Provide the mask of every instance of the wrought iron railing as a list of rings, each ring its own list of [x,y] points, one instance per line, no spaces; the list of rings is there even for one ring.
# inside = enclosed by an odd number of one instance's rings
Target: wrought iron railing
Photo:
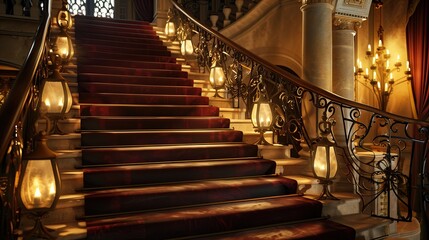
[[[0,194],[1,198],[0,223],[0,239],[15,239],[14,230],[18,227],[20,219],[19,209],[15,198],[16,190],[15,181],[18,176],[23,152],[30,144],[35,128],[33,127],[38,116],[39,95],[39,89],[42,84],[43,79],[47,78],[47,40],[50,27],[51,11],[51,1],[43,0],[39,2],[42,10],[42,17],[29,53],[12,86],[7,94],[3,104],[0,109],[0,145]]]
[[[250,117],[250,111],[255,100],[262,95],[267,96],[274,112],[272,130],[293,140],[295,147],[304,141],[310,148],[319,137],[320,131],[327,132],[323,127],[329,126],[329,138],[336,143],[337,150],[341,150],[338,156],[347,167],[348,171],[346,175],[355,188],[355,192],[361,196],[364,210],[376,216],[397,220],[412,221],[412,201],[420,202],[420,208],[417,212],[423,225],[425,225],[425,212],[429,200],[428,175],[425,171],[428,158],[429,122],[412,119],[388,113],[341,97],[319,88],[260,58],[196,20],[176,2],[172,1],[176,18],[171,19],[179,26],[178,41],[191,36],[194,46],[194,54],[201,69],[210,69],[215,51],[221,53],[220,57],[227,80],[225,88],[232,101],[244,103],[247,109],[247,116]],[[386,204],[386,208],[380,209],[381,203]],[[416,195],[412,195],[412,190],[417,191]]]

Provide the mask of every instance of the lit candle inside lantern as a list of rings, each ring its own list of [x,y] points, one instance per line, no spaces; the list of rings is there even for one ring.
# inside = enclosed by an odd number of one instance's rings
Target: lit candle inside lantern
[[[379,55],[377,53],[375,56],[376,61],[377,60],[379,59]]]
[[[382,45],[382,41],[383,40],[379,39],[378,46],[381,47],[382,47],[383,43]]]
[[[365,71],[366,76],[369,76],[369,69],[367,67]]]
[[[397,62],[400,62],[400,55],[398,53],[397,58]]]
[[[388,83],[385,83],[385,84],[384,88],[385,87],[384,91],[387,92],[388,90]]]
[[[373,75],[373,79],[375,82],[376,78],[376,72],[374,70]]]
[[[388,55],[390,55],[390,52],[387,48],[386,53]]]
[[[381,89],[381,84],[378,80],[377,82],[377,85],[378,89]]]
[[[37,186],[34,193],[34,207],[37,208],[40,206],[41,196],[41,192],[39,187]]]
[[[53,181],[50,185],[49,193],[51,197],[55,196],[56,193],[55,184]]]
[[[356,73],[356,67],[354,65],[353,68],[354,73]]]
[[[389,69],[390,65],[390,61],[388,59],[386,62],[386,68]]]
[[[407,71],[410,71],[409,62],[407,59],[406,63],[406,67]]]
[[[371,52],[371,46],[372,45],[368,44],[368,51]]]
[[[393,80],[393,73],[390,73],[390,80]]]
[[[376,59],[374,56],[372,59],[372,64],[375,65]]]

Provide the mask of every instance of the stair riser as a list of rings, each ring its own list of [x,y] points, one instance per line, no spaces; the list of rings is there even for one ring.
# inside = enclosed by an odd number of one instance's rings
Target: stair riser
[[[82,28],[82,32],[93,32],[97,33],[100,32],[112,34],[112,35],[117,34],[139,34],[156,35],[154,30],[151,26],[145,25],[142,24],[141,26],[135,25],[128,27],[112,25],[107,25],[93,24],[89,22],[87,23],[83,23],[82,22],[78,23],[79,27]]]
[[[129,95],[125,94],[116,94],[110,93],[102,94],[84,93],[80,93],[79,98],[79,103],[92,103],[115,104],[145,104],[168,105],[208,105],[209,99],[205,97],[190,95],[177,96],[175,95],[163,95],[165,96],[146,94],[148,95],[138,94]]]
[[[179,191],[180,187],[176,187],[177,190],[172,190],[168,187],[160,187],[152,191],[143,189],[126,190],[116,194],[104,193],[88,195],[85,200],[85,216],[95,215],[120,213],[121,211],[130,212],[173,207],[209,203],[215,201],[220,202],[244,199],[291,194],[296,191],[296,182],[290,179],[282,178],[272,179],[272,181],[262,178],[257,178],[252,181],[240,180],[230,181],[229,185],[224,185],[214,182],[206,182],[207,187],[184,188]],[[170,200],[175,198],[175,202]]]
[[[84,23],[88,22],[91,23],[95,23],[103,25],[111,25],[124,27],[128,26],[133,28],[135,27],[144,26],[148,26],[153,27],[149,24],[151,23],[141,21],[117,19],[109,18],[104,18],[88,16],[83,16],[77,15],[75,16],[76,20],[75,22],[80,22]]]
[[[119,52],[114,53],[95,51],[89,52],[91,51],[81,51],[77,53],[78,57],[98,58],[102,58],[118,60],[127,60],[131,59],[134,61],[142,61],[161,62],[176,63],[176,57],[168,56],[162,56],[142,55],[130,54],[126,54]]]
[[[201,89],[182,86],[182,87],[155,86],[140,85],[130,84],[115,84],[109,83],[111,84],[95,83],[86,83],[82,82],[79,86],[79,92],[84,93],[115,93],[138,94],[145,94],[180,95],[192,95],[201,96]]]
[[[156,70],[151,70],[135,68],[117,68],[101,66],[97,66],[91,65],[93,66],[86,66],[78,67],[78,72],[81,73],[96,73],[103,74],[126,75],[136,76],[159,77],[182,78],[187,78],[187,73],[185,72],[180,71]]]
[[[322,205],[308,205],[292,198],[287,199],[277,200],[282,203],[269,204],[269,208],[249,206],[251,209],[237,213],[233,210],[214,216],[207,214],[207,216],[198,216],[198,218],[194,218],[192,210],[189,214],[183,214],[184,217],[171,218],[162,222],[153,223],[150,218],[139,221],[134,221],[127,224],[110,224],[99,228],[89,223],[88,228],[88,239],[98,238],[105,239],[132,239],[137,237],[147,239],[165,239],[186,236],[190,234],[206,234],[260,226],[273,224],[290,221],[296,221],[308,218],[316,218],[321,211]],[[122,234],[127,231],[126,237]],[[291,203],[284,203],[289,201]]]
[[[222,142],[241,142],[243,136],[242,132],[234,131],[229,131],[227,132],[201,133],[191,133],[158,132],[150,133],[151,132],[143,133],[134,132],[122,133],[117,132],[111,133],[87,133],[83,132],[81,137],[82,141],[82,146],[88,147],[89,146],[109,146],[132,145],[161,144],[176,144]]]
[[[267,175],[275,173],[275,162],[264,160],[251,160],[249,161],[231,163],[227,161],[217,165],[200,165],[196,164],[191,166],[181,167],[171,167],[167,166],[159,168],[131,168],[125,167],[120,169],[99,171],[98,169],[84,169],[84,187],[89,188],[105,187],[126,186],[144,184],[151,184],[170,183],[186,181],[193,181],[206,179],[225,178],[250,176]]]
[[[82,149],[82,161],[83,165],[117,164],[132,163],[139,163],[162,162],[186,160],[211,159],[238,158],[253,157],[257,155],[258,148],[253,145],[246,145],[239,147],[234,145],[226,146],[217,146],[213,147],[204,145],[200,147],[152,149],[147,148],[133,149],[123,149],[119,150],[109,149]]]
[[[79,190],[83,188],[84,184],[83,177],[83,173],[78,171],[74,171],[70,172],[66,171],[61,174],[61,184],[62,182],[61,191],[61,195],[76,194]]]
[[[124,32],[122,31],[118,33],[112,33],[109,29],[97,28],[99,29],[94,29],[92,32],[89,28],[88,30],[84,32],[84,31],[79,32],[78,37],[87,37],[91,36],[92,38],[94,35],[105,36],[102,38],[107,39],[111,37],[109,36],[117,36],[134,38],[147,39],[154,39],[156,40],[160,38],[154,33],[140,33]]]
[[[219,109],[215,107],[209,106],[200,107],[198,106],[153,106],[155,107],[147,106],[136,107],[128,106],[104,106],[84,105],[80,105],[80,115],[83,116],[219,116]]]
[[[127,62],[115,60],[108,59],[88,58],[79,58],[78,63],[79,64],[96,64],[102,66],[126,67],[131,68],[157,69],[174,70],[176,70],[181,71],[181,65],[173,63],[165,63],[153,62],[131,61]]]
[[[137,76],[160,77],[188,78],[188,73],[186,72],[170,70],[158,70],[154,69],[152,70],[136,68],[126,68],[114,67],[116,68],[111,67],[99,66],[86,65],[84,66],[78,67],[78,73],[98,73],[103,74],[126,75]]]
[[[82,52],[118,52],[124,54],[148,55],[161,56],[165,56],[170,57],[171,53],[165,49],[160,50],[156,48],[143,49],[137,48],[118,47],[101,45],[92,45],[94,44],[88,45],[80,44],[77,50],[77,51]],[[132,60],[134,59],[130,59],[128,60]]]
[[[125,46],[123,42],[119,41],[115,41],[102,39],[83,38],[78,41],[81,43],[79,46],[84,46],[93,45],[100,46],[104,48],[122,48],[127,47],[125,48],[146,49],[153,49],[165,51],[168,51],[169,49],[167,46],[163,45],[162,41],[156,40],[144,40],[140,42],[128,42]]]
[[[184,79],[178,78],[163,78],[153,77],[141,76],[143,77],[137,76],[124,76],[116,75],[94,74],[80,74],[77,78],[79,82],[87,82],[110,83],[122,83],[126,82],[129,84],[153,85],[164,86],[169,86],[173,85],[178,86],[193,86],[193,80]]]
[[[80,135],[79,137],[65,138],[48,139],[48,147],[53,150],[55,151],[58,150],[68,150],[79,149],[81,148],[81,144]]]
[[[220,118],[206,119],[186,119],[188,120],[180,119],[158,119],[128,119],[125,121],[122,119],[82,119],[81,124],[81,130],[113,130],[136,129],[192,129],[199,128],[197,129],[218,128],[229,128],[229,119]]]

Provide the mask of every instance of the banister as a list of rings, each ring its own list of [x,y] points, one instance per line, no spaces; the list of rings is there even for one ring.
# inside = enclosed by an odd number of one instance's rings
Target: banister
[[[241,71],[239,65],[244,64],[251,67],[249,85],[243,84],[246,92],[241,97],[247,104],[248,112],[257,98],[250,98],[264,94],[268,97],[275,110],[273,129],[291,138],[295,148],[303,139],[308,144],[311,150],[320,139],[319,133],[329,133],[329,137],[336,143],[336,148],[342,150],[341,158],[349,171],[345,174],[348,180],[353,184],[354,190],[362,199],[361,205],[364,210],[370,210],[371,215],[401,221],[412,221],[412,202],[415,197],[419,204],[419,209],[415,209],[421,220],[422,230],[428,226],[425,220],[425,210],[429,205],[429,199],[426,194],[429,190],[429,174],[425,172],[427,162],[429,158],[429,121],[410,118],[386,112],[370,106],[355,102],[319,88],[308,81],[303,80],[255,55],[219,33],[205,26],[196,20],[189,14],[175,1],[170,0],[180,20],[178,31],[178,40],[183,40],[188,32],[198,33],[197,44],[194,53],[197,57],[199,67],[209,68],[213,62],[213,51],[224,52],[223,66],[226,73],[226,62],[232,62],[233,70]],[[238,86],[230,85],[226,87],[230,90],[243,88],[242,76],[238,77],[234,74],[225,80]],[[387,210],[379,208],[373,203],[386,201]],[[310,108],[311,113],[302,114],[303,106]],[[338,128],[334,127],[337,122],[343,123]],[[417,191],[416,195],[411,194],[412,189]],[[232,93],[233,99],[237,96]],[[234,82],[228,79],[233,78]]]
[[[342,97],[338,95],[317,87],[309,82],[297,77],[286,71],[278,67],[259,57],[248,50],[242,47],[236,43],[225,37],[220,33],[211,29],[206,27],[181,8],[174,0],[171,0],[171,2],[176,9],[189,19],[200,28],[214,36],[223,42],[227,45],[239,51],[250,58],[259,63],[271,71],[291,81],[298,86],[307,89],[333,101],[340,102],[348,106],[353,107],[375,113],[384,115],[384,116],[406,122],[417,124],[425,125],[429,125],[429,121],[420,120],[406,117],[382,111],[378,109],[364,104],[358,103]]]
[[[3,105],[0,110],[0,135],[1,142],[0,149],[0,166],[2,166],[5,154],[9,145],[9,139],[11,139],[15,124],[18,120],[21,113],[31,98],[30,94],[32,86],[32,80],[37,70],[38,65],[41,60],[43,54],[45,42],[49,32],[51,13],[51,1],[45,0],[43,2],[43,9],[42,16],[39,27],[37,29],[32,45],[24,63],[16,78],[16,79]]]

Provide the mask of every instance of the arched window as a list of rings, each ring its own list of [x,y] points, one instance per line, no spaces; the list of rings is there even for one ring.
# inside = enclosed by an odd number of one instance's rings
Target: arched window
[[[114,18],[114,12],[115,0],[68,0],[69,7],[69,11],[74,15],[85,15],[99,17]]]

